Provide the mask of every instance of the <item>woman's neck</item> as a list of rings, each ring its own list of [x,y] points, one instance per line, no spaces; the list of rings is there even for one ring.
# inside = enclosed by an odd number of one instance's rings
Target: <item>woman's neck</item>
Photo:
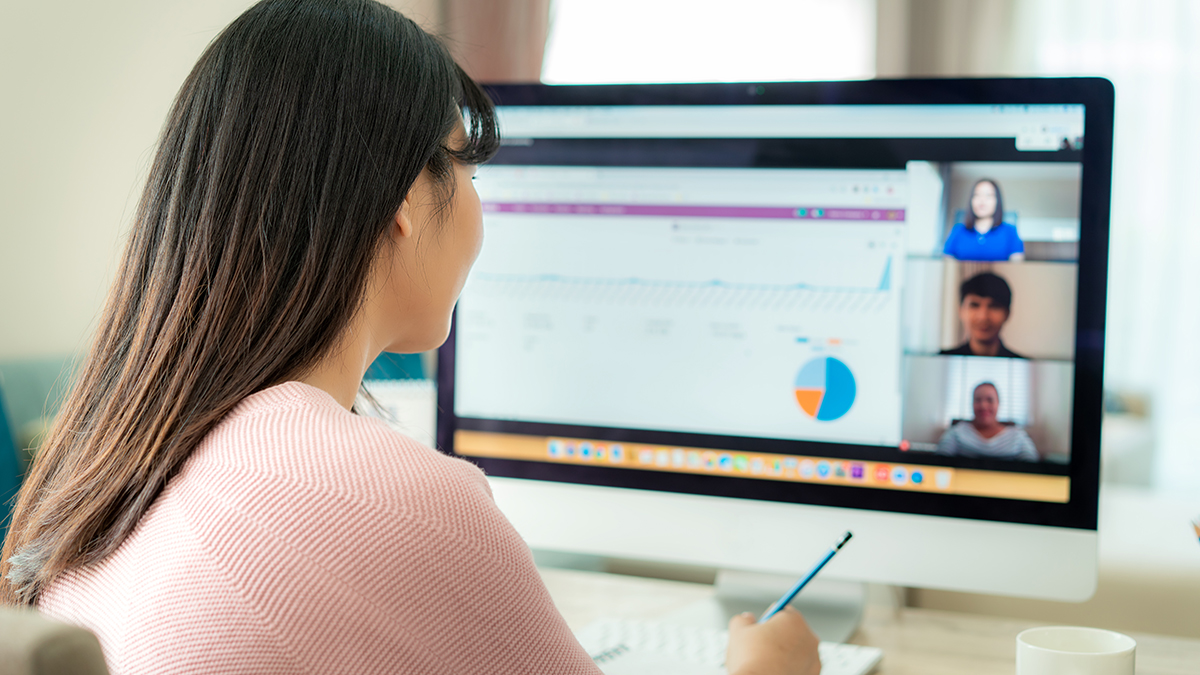
[[[993,226],[993,218],[989,217],[990,218],[980,218],[975,221],[974,227],[976,231],[982,234],[986,234]]]
[[[325,391],[347,410],[351,410],[357,396],[365,372],[382,350],[374,347],[369,331],[365,330],[360,321],[355,321],[338,347],[303,376],[299,381]]]

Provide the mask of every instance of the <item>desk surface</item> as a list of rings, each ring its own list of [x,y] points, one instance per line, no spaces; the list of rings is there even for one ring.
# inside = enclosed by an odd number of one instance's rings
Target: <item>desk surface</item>
[[[883,648],[885,657],[876,673],[880,675],[1000,674],[1011,675],[1015,667],[1015,636],[1024,629],[1042,624],[1020,620],[914,608],[896,609],[868,606],[864,621],[851,642]],[[655,619],[712,596],[712,586],[590,572],[543,568],[541,573],[556,604],[572,629],[577,630],[600,617]],[[1196,640],[1132,633],[1137,642],[1137,671],[1139,675],[1194,675],[1200,671],[1200,640]]]

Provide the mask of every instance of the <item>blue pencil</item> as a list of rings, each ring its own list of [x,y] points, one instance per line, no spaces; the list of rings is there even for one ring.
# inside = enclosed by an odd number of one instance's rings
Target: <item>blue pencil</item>
[[[818,573],[853,536],[850,531],[846,531],[844,534],[814,566],[808,573],[804,576],[786,593],[782,597],[769,607],[757,623],[763,623],[787,606],[793,599]]]

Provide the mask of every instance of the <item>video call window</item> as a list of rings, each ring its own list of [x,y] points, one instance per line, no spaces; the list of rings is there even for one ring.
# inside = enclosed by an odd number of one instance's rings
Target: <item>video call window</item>
[[[1073,163],[964,162],[946,163],[909,162],[915,201],[926,200],[924,211],[940,214],[914,223],[910,233],[904,318],[905,381],[903,435],[910,450],[963,458],[1063,464],[1069,461],[1079,227],[1080,165]]]

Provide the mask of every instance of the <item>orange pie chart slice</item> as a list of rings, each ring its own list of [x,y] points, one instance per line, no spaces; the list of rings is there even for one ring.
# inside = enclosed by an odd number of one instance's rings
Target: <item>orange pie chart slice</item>
[[[796,398],[801,408],[811,417],[816,417],[825,392],[823,389],[795,389]]]

